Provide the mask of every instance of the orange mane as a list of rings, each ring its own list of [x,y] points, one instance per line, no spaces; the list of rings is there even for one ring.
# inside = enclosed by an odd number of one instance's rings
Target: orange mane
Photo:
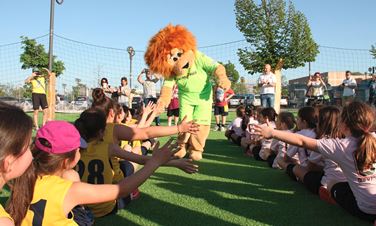
[[[149,44],[144,57],[146,63],[149,67],[152,72],[159,74],[166,78],[172,77],[173,73],[172,71],[173,67],[169,64],[168,65],[167,56],[171,50],[175,48],[181,49],[185,52],[191,50],[195,52],[196,48],[196,42],[195,38],[191,32],[187,30],[184,26],[178,25],[174,26],[170,24],[158,32],[155,36],[150,39]]]

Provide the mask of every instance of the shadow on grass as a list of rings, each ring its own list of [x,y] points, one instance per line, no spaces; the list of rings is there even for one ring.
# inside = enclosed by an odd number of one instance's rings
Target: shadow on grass
[[[126,219],[127,217],[127,211],[121,211],[116,215],[97,220],[96,223],[98,225],[141,225],[145,224],[145,218],[151,223],[162,225],[197,225],[201,224],[205,225],[206,221],[211,224],[224,225],[236,225],[224,221],[215,217],[177,205],[169,203],[153,197],[147,194],[142,193],[142,197],[138,200],[131,204],[126,210],[134,215],[139,216],[139,220],[133,216],[132,218],[135,222],[130,221]]]
[[[166,173],[156,173],[152,178],[157,186],[175,193],[201,201],[203,208],[208,208],[208,204],[223,211],[231,213],[236,216],[241,216],[234,223],[243,224],[245,219],[250,219],[246,224],[258,224],[254,221],[275,225],[366,225],[366,223],[353,217],[337,206],[330,205],[320,200],[317,196],[310,193],[299,183],[291,181],[282,171],[270,169],[264,162],[260,162],[244,157],[240,148],[224,140],[208,140],[206,154],[200,163],[200,174],[195,177],[187,177]],[[185,210],[181,214],[178,208],[174,213],[174,219],[190,219],[189,224],[207,224],[212,225],[217,224],[218,219],[211,217],[204,220],[196,221],[197,213],[187,218]],[[167,222],[158,222],[163,225]],[[232,222],[231,218],[226,223]]]

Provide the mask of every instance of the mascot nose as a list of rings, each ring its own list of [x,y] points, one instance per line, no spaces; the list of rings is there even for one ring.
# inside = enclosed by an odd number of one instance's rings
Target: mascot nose
[[[174,57],[173,60],[176,61],[179,59],[176,57]]]

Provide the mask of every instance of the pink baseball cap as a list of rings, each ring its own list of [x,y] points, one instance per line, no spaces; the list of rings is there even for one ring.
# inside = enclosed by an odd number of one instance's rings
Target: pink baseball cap
[[[80,147],[83,148],[87,148],[87,142],[83,139],[81,137],[74,125],[65,121],[49,121],[42,127],[38,130],[36,135],[35,142],[36,147],[41,150],[49,153],[58,154],[66,153],[75,150]],[[50,145],[43,144],[43,139],[45,139]]]

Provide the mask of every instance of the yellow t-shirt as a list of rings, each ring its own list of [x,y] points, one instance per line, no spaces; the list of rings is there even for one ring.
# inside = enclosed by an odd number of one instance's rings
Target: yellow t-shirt
[[[32,79],[31,81],[32,89],[32,93],[42,94],[46,94],[45,88],[46,88],[45,78],[43,76],[39,76],[37,77]]]
[[[33,196],[32,201],[28,210],[27,209],[26,217],[22,220],[21,226],[28,226],[33,225],[48,226],[52,225],[57,226],[75,226],[79,225],[72,219],[74,218],[69,219],[65,214],[63,208],[63,204],[65,197],[71,186],[73,182],[54,175],[45,175],[47,176],[38,177],[35,184]]]
[[[141,147],[141,141],[139,140],[135,140],[131,142],[131,146],[134,147]],[[129,145],[129,141],[123,140],[122,139],[120,146],[123,150],[124,148],[128,143]],[[133,125],[137,123],[137,120],[136,119],[132,119],[128,124],[122,124],[128,126],[130,125]]]
[[[87,149],[81,151],[81,158],[77,165],[77,170],[80,176],[82,182],[93,184],[112,184],[113,180],[114,173],[110,164],[108,153],[109,144],[105,142],[101,141],[94,141],[88,143]],[[111,212],[114,208],[116,204],[116,200],[107,202],[87,205],[92,211],[95,217],[101,217]]]
[[[120,158],[114,157],[110,158],[110,159],[113,171],[114,171],[113,183],[117,183],[121,181],[124,177],[124,175],[120,168],[119,159]],[[106,126],[104,133],[103,141],[108,144],[114,144],[113,132],[115,124],[116,123],[107,123]]]
[[[13,220],[10,216],[5,210],[1,204],[0,206],[0,218],[7,218],[11,220],[12,222]]]

